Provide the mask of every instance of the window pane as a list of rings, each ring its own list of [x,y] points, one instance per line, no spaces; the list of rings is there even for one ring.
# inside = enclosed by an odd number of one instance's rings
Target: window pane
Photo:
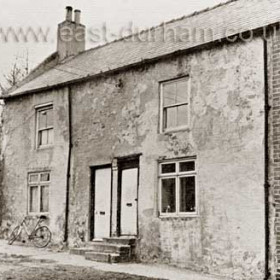
[[[30,174],[29,177],[29,182],[34,183],[34,182],[38,182],[38,176],[39,178],[38,174]]]
[[[181,126],[189,124],[188,123],[188,105],[182,105],[177,107],[177,126]]]
[[[52,108],[46,111],[47,115],[47,127],[49,127],[53,126],[53,109]]]
[[[45,181],[43,182],[50,181],[50,173],[42,173],[40,177],[40,181]]]
[[[176,103],[176,83],[172,83],[174,82],[170,83],[167,83],[163,84],[163,104],[164,106],[173,105]]]
[[[44,131],[39,131],[39,137],[38,135],[39,141],[39,146],[43,145],[47,145],[48,141],[48,131],[46,130],[42,130]]]
[[[47,115],[46,111],[39,111],[38,114],[38,128],[41,129],[46,128],[47,122]]]
[[[38,187],[36,186],[32,187],[30,187],[30,202],[29,200],[30,206],[29,207],[30,212],[38,212]]]
[[[176,125],[177,121],[177,107],[172,107],[170,108],[165,108],[165,128],[170,128],[178,126]]]
[[[189,161],[187,162],[180,162],[179,165],[179,171],[182,172],[194,171],[195,169],[195,162],[193,161]]]
[[[49,210],[49,187],[47,186],[41,186],[41,190],[40,207],[40,212],[48,212]]]
[[[176,103],[188,103],[188,81],[186,80],[179,80],[181,81],[177,81],[176,86],[177,84],[176,91]]]
[[[174,213],[176,210],[176,183],[175,178],[170,178],[168,179],[162,179],[162,191],[161,189],[162,195],[162,212],[165,213]]]
[[[48,132],[48,144],[53,144],[54,140],[53,142],[54,135],[53,134],[53,129],[49,129]]]
[[[161,167],[161,173],[165,174],[166,173],[175,173],[176,171],[176,167],[175,163],[170,163],[166,164],[162,164]]]
[[[195,178],[194,176],[192,177],[186,177],[180,178],[180,212],[194,212],[196,211],[195,198]]]

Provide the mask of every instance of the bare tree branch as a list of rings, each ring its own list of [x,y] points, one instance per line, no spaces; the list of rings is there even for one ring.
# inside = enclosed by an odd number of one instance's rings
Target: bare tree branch
[[[10,70],[7,74],[3,75],[4,79],[4,83],[0,83],[0,91],[1,95],[5,95],[6,94],[8,89],[15,86],[27,76],[29,71],[29,61],[28,52],[27,52],[25,60],[25,65],[23,65],[23,63],[20,63],[17,57],[16,59],[12,66]]]

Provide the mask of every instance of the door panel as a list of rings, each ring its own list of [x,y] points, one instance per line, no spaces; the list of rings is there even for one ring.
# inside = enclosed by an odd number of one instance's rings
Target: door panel
[[[130,169],[126,169],[122,170],[121,179],[121,235],[137,235],[137,200],[138,178],[138,168],[132,168]]]
[[[99,239],[107,237],[110,237],[110,227],[111,205],[111,168],[105,168],[101,169],[95,169],[95,184],[94,219],[94,238]]]

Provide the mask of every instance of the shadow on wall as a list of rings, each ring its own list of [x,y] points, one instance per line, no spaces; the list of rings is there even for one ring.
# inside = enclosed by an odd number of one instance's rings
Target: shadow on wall
[[[161,258],[162,258],[162,254],[160,242],[160,233],[159,224],[157,220],[158,219],[152,219],[152,217],[149,221],[145,221],[145,226],[141,229],[139,241],[136,247],[136,254],[139,258],[138,261],[140,261],[144,263],[155,263],[160,262]],[[166,263],[169,263],[169,258],[167,261],[165,260]],[[144,222],[144,221],[140,221],[140,224]]]
[[[86,234],[86,221],[82,219],[81,219],[77,221],[76,220],[74,228],[75,232],[74,247],[78,248],[79,247],[84,247],[86,244],[85,240]]]

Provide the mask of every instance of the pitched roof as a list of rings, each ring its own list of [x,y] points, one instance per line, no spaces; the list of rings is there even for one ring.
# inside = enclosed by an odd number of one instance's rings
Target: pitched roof
[[[58,65],[46,71],[39,76],[9,93],[5,98],[44,90],[56,86],[60,86],[70,83],[74,83],[112,70],[130,66],[143,62],[184,50],[186,50],[240,33],[261,28],[265,26],[278,23],[280,20],[280,0],[232,0],[228,2],[181,18],[141,32],[142,41],[138,39],[137,34],[83,52],[66,62]],[[195,29],[196,35],[201,34],[201,30],[205,30],[205,35],[197,38],[185,34],[193,34]],[[150,34],[154,39],[152,40],[144,40],[142,39]],[[169,30],[175,30],[177,35],[174,41],[174,32]]]

